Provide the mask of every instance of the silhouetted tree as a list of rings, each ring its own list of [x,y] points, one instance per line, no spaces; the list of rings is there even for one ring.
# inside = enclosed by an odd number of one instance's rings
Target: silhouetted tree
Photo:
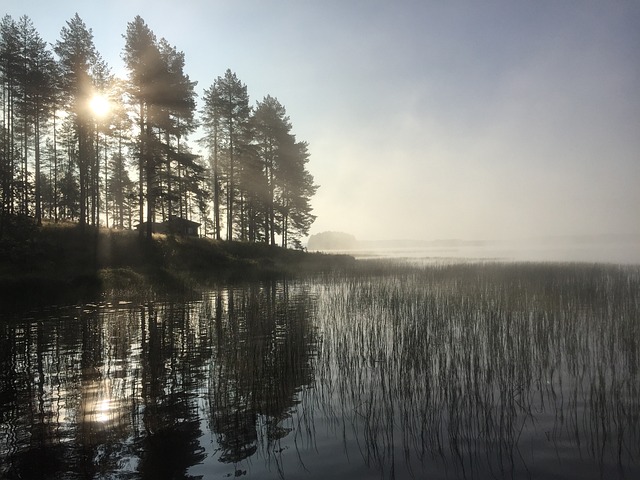
[[[277,99],[267,95],[257,106],[252,119],[254,127],[254,139],[264,175],[264,184],[266,188],[265,203],[265,240],[272,245],[276,244],[275,235],[280,234],[283,248],[288,246],[290,235],[294,241],[307,233],[315,218],[311,213],[310,199],[318,189],[306,167],[309,156],[306,142],[296,142],[295,137],[291,132],[292,126],[284,108]]]
[[[27,215],[34,205],[36,219],[39,224],[42,218],[41,201],[41,152],[40,148],[43,128],[53,101],[55,73],[55,63],[47,45],[38,34],[31,20],[26,15],[15,21],[9,16],[5,16],[0,25],[0,74],[2,78],[3,138],[2,162],[3,178],[2,184],[3,202],[2,216],[13,213],[15,207],[21,215]],[[32,173],[30,169],[30,150],[34,153]]]
[[[30,215],[40,224],[43,215],[53,219],[75,219],[81,223],[131,225],[131,197],[137,195],[139,223],[147,222],[146,235],[150,238],[155,219],[198,217],[215,239],[221,239],[223,227],[228,240],[264,241],[274,246],[278,235],[286,247],[291,235],[296,238],[306,232],[314,218],[309,201],[317,188],[307,170],[308,152],[304,142],[296,142],[284,107],[274,98],[267,95],[252,113],[246,87],[230,69],[206,90],[201,114],[205,135],[202,141],[208,152],[208,173],[200,157],[190,149],[186,138],[197,128],[195,84],[185,72],[185,55],[164,39],[159,40],[139,15],[128,24],[122,57],[129,72],[127,83],[115,79],[95,48],[91,31],[76,13],[61,30],[60,38],[53,47],[57,62],[27,16],[17,21],[6,15],[0,22],[0,103],[2,110],[0,148],[0,234],[7,215]],[[91,110],[91,99],[99,94],[110,99],[111,109],[107,116]],[[131,183],[128,168],[137,168],[137,183]]]
[[[209,153],[210,182],[213,202],[213,234],[215,239],[221,240],[221,208],[223,201],[222,191],[221,156],[221,145],[220,138],[222,116],[221,116],[219,96],[220,91],[217,87],[218,80],[217,78],[209,89],[205,89],[203,98],[204,102],[204,106],[201,112],[202,120],[202,124],[205,131],[205,136],[202,141]]]
[[[277,232],[276,217],[276,185],[279,166],[283,160],[290,137],[291,124],[284,108],[275,98],[268,95],[263,101],[258,103],[253,116],[254,138],[264,174],[265,191],[263,192],[264,204],[266,208],[264,214],[265,241],[272,245],[276,245],[275,236]]]
[[[136,16],[133,21],[128,24],[125,38],[126,42],[123,54],[123,58],[129,71],[129,92],[137,107],[137,123],[138,129],[137,152],[138,156],[139,220],[141,225],[144,221],[145,178],[147,189],[147,237],[151,238],[154,200],[152,196],[152,186],[155,174],[155,167],[153,153],[155,146],[153,141],[151,117],[154,99],[157,94],[157,79],[161,71],[161,59],[155,35],[140,16]]]
[[[22,16],[15,25],[19,46],[19,56],[20,68],[18,72],[20,79],[17,100],[19,121],[22,125],[22,163],[21,174],[23,187],[20,211],[26,215],[29,211],[30,199],[28,193],[31,189],[29,183],[29,161],[31,146],[34,153],[34,190],[35,217],[39,225],[42,217],[40,183],[41,152],[40,148],[42,127],[46,120],[51,105],[54,92],[54,62],[51,52],[47,49],[47,45],[38,34],[32,22],[27,16]]]
[[[182,217],[188,217],[187,201],[189,194],[194,192],[194,188],[189,188],[189,179],[184,177],[191,170],[202,170],[194,166],[195,158],[184,145],[183,138],[195,129],[194,113],[195,109],[195,85],[184,72],[184,52],[179,52],[164,39],[159,42],[160,53],[164,66],[162,82],[160,89],[162,93],[158,100],[159,125],[163,133],[164,141],[164,164],[163,174],[165,186],[160,195],[164,197],[167,211],[165,215],[170,218],[177,213]]]
[[[241,160],[249,155],[251,137],[249,120],[251,111],[246,87],[229,68],[223,77],[218,77],[209,90],[205,91],[205,105],[203,113],[209,148],[213,149],[214,167],[214,183],[218,181],[218,166],[224,175],[226,197],[225,201],[227,218],[226,227],[228,240],[233,240],[234,225],[238,224],[237,220],[236,201],[242,202],[238,185],[238,175],[242,167]],[[219,199],[216,195],[216,185],[214,185],[214,215],[219,207]],[[219,163],[219,159],[225,159]]]
[[[166,216],[172,217],[177,200],[179,215],[186,215],[187,211],[185,197],[188,193],[182,175],[194,165],[193,157],[181,142],[182,137],[194,129],[195,85],[184,72],[184,54],[179,52],[164,39],[158,41],[143,19],[138,16],[128,24],[125,49],[123,56],[129,70],[130,93],[137,106],[139,172],[140,222],[143,222],[143,199],[146,192],[147,228],[147,238],[151,236],[157,200],[163,199],[161,206]]]
[[[301,248],[300,237],[308,235],[309,229],[316,217],[312,214],[311,199],[317,190],[318,186],[314,184],[313,176],[308,172],[306,165],[309,159],[308,146],[306,142],[295,142],[292,136],[290,142],[284,150],[278,172],[278,208],[280,212],[282,241],[282,246],[288,248],[290,239],[297,248]]]
[[[80,218],[80,205],[81,201],[78,170],[78,147],[75,136],[73,122],[72,118],[66,117],[62,123],[59,133],[60,142],[63,151],[57,160],[60,171],[60,179],[58,185],[60,196],[58,207],[60,211],[60,217],[67,220],[75,220]]]
[[[0,220],[0,231],[2,230],[8,215],[14,214],[16,203],[18,199],[18,174],[21,163],[20,155],[21,151],[18,146],[18,122],[19,109],[17,105],[19,96],[20,76],[22,65],[20,58],[20,53],[17,24],[10,16],[5,15],[0,23],[0,77],[2,81],[2,141],[0,145],[2,149],[1,161],[2,185],[2,216]]]
[[[73,122],[73,127],[78,145],[78,155],[77,159],[79,170],[80,200],[80,225],[85,226],[87,219],[87,209],[88,191],[90,187],[90,167],[93,161],[92,130],[92,119],[89,110],[89,103],[94,92],[93,77],[93,70],[98,64],[99,57],[94,45],[92,32],[86,26],[77,13],[61,31],[61,38],[56,42],[54,49],[59,58],[59,63],[61,70],[61,83],[64,96],[64,104]]]

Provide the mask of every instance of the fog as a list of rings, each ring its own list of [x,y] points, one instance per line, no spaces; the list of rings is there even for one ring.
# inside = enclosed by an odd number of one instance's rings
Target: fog
[[[409,241],[363,242],[362,248],[342,251],[359,259],[400,259],[404,261],[434,263],[490,261],[505,262],[562,262],[632,264],[640,264],[640,236],[627,236],[595,237],[553,237],[512,240],[472,242],[456,241],[411,242]]]
[[[409,238],[414,239],[460,238],[470,240],[526,240],[548,236],[619,234],[640,233],[639,145],[640,103],[635,93],[639,85],[638,34],[632,31],[632,18],[638,19],[637,9],[581,10],[566,5],[561,13],[548,5],[528,19],[524,12],[503,10],[509,16],[501,28],[493,19],[470,26],[469,30],[446,32],[439,37],[428,27],[415,40],[428,49],[447,49],[453,54],[410,80],[400,77],[391,82],[392,99],[375,97],[384,115],[380,117],[363,112],[338,118],[329,136],[345,147],[336,151],[330,141],[320,145],[320,158],[329,158],[340,167],[326,173],[315,165],[316,177],[321,186],[316,203],[319,217],[313,231],[343,230],[363,239]],[[451,25],[472,13],[459,11],[443,17]],[[409,67],[418,70],[419,56],[405,59]]]

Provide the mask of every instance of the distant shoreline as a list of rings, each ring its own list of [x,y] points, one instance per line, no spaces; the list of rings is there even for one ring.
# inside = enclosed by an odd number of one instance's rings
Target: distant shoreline
[[[571,262],[629,264],[640,264],[640,235],[576,235],[503,240],[472,240],[450,239],[424,240],[357,240],[354,236],[337,232],[324,232],[325,238],[318,238],[313,242],[309,242],[310,251],[347,254],[359,258],[412,258],[455,259],[515,261]],[[323,239],[330,248],[317,248],[323,246]]]

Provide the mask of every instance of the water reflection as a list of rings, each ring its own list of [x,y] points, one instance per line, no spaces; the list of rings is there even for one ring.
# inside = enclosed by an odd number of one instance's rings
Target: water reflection
[[[49,318],[0,322],[0,416],[0,476],[10,478],[49,478],[53,476],[96,478],[118,474],[157,478],[188,478],[188,468],[202,462],[206,455],[200,441],[204,417],[219,443],[219,461],[235,463],[255,453],[260,443],[271,444],[290,432],[280,424],[297,402],[298,391],[314,379],[312,361],[316,336],[311,324],[312,299],[303,288],[292,288],[286,283],[271,283],[242,288],[222,288],[205,296],[201,302],[151,303],[138,307],[98,306],[55,313]]]
[[[215,374],[210,376],[207,394],[211,424],[221,451],[220,462],[237,463],[254,454],[262,442],[268,445],[287,435],[291,431],[280,424],[289,417],[291,408],[298,403],[298,391],[313,381],[313,358],[317,338],[311,324],[313,306],[311,297],[306,295],[291,299],[289,288],[284,288],[279,296],[274,283],[266,289],[253,287],[240,291],[229,291],[224,296],[220,291],[216,296],[216,304],[214,361],[211,367]],[[220,308],[225,299],[227,308]]]
[[[269,282],[214,289],[197,301],[166,301],[137,305],[89,305],[0,320],[0,478],[223,478],[239,476],[258,478],[424,478],[637,478],[640,473],[640,269],[633,267],[474,264],[419,268],[376,268],[368,274],[327,277],[317,281]]]

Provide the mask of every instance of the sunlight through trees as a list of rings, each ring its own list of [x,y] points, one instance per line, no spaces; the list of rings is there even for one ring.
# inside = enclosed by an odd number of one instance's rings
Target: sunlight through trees
[[[63,27],[51,51],[26,15],[17,20],[7,15],[0,21],[0,97],[2,116],[0,123],[0,237],[19,217],[36,221],[71,221],[79,224],[132,229],[139,225],[140,234],[150,238],[156,224],[177,218],[201,223],[201,234],[218,239],[239,240],[298,247],[314,221],[310,201],[317,188],[306,167],[309,157],[307,143],[296,139],[283,104],[269,95],[252,107],[246,85],[230,70],[216,78],[204,94],[198,115],[194,82],[185,71],[185,55],[167,40],[157,36],[139,15],[126,26],[122,56],[128,73],[126,79],[117,78],[95,48],[92,31],[76,13]],[[189,136],[202,133],[196,150],[189,142]]]
[[[110,104],[108,99],[104,96],[100,94],[97,94],[92,97],[89,104],[92,111],[97,118],[104,118],[109,112],[110,108]]]

